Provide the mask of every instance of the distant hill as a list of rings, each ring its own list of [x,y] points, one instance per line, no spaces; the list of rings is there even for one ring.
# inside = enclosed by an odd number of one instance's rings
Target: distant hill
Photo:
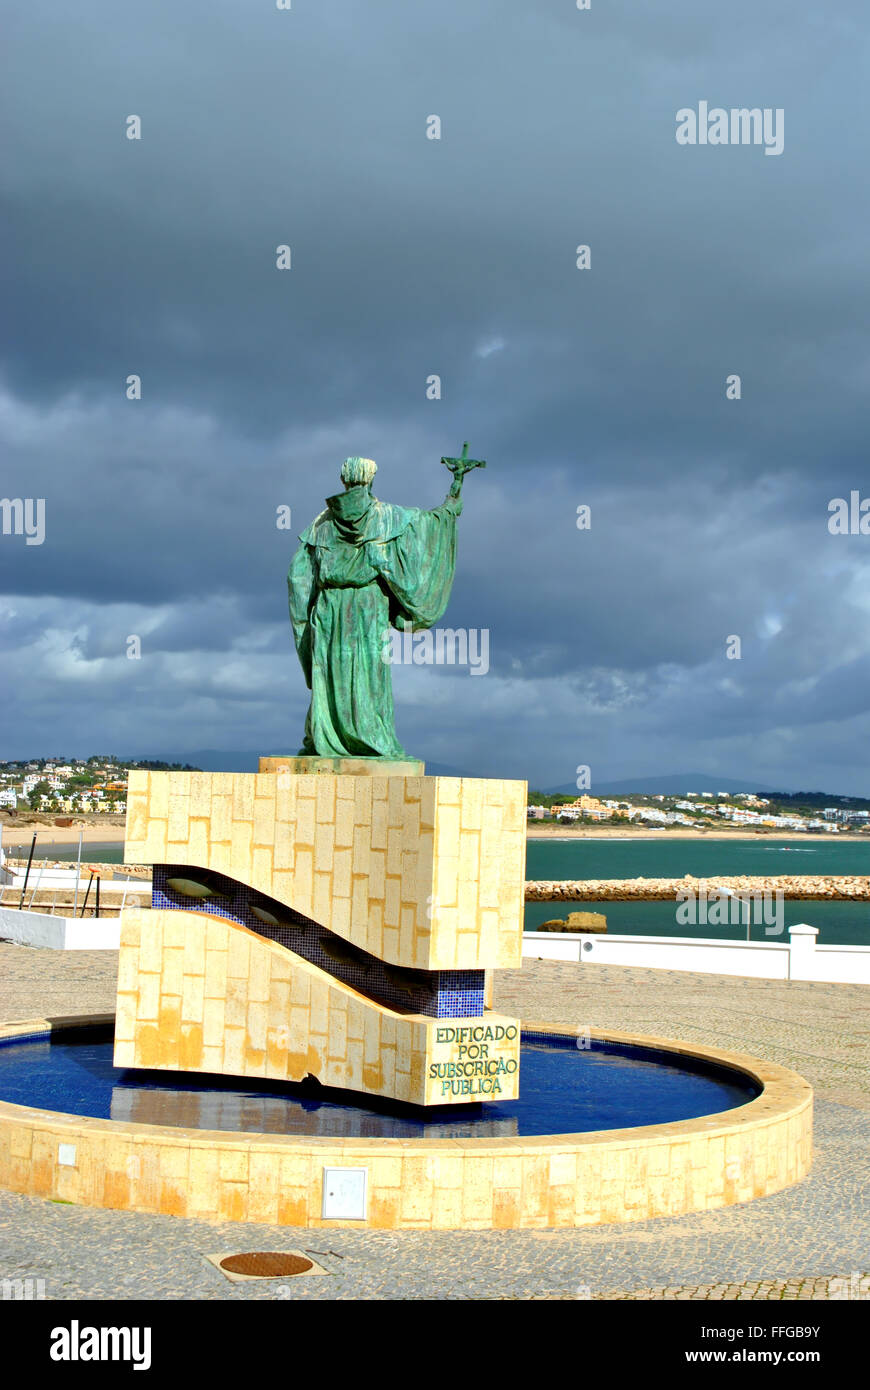
[[[721,791],[732,793],[743,792],[758,793],[766,795],[784,791],[783,787],[772,787],[749,778],[736,778],[707,773],[668,774],[652,777],[639,777],[607,782],[594,782],[589,793],[594,796],[620,796],[630,793],[650,796],[658,794],[669,795],[710,791],[715,794]],[[576,796],[580,794],[575,783],[567,783],[546,790],[551,794],[569,794]]]
[[[710,792],[717,793],[755,792],[781,802],[807,807],[841,806],[845,809],[870,809],[870,799],[822,791],[796,791],[764,784],[747,777],[737,778],[706,772],[691,772],[595,782],[589,790],[592,795],[621,798],[632,793],[647,796]],[[139,758],[141,768],[241,772],[257,772],[260,751],[202,749],[165,752],[162,760]],[[459,767],[432,761],[426,763],[427,775],[446,777],[488,777],[493,773],[471,766]],[[547,789],[533,775],[528,780],[529,790],[548,796],[576,797],[579,793],[575,783],[564,783]],[[40,763],[46,761],[41,755],[32,759],[5,759],[6,770],[30,762]],[[262,750],[264,754],[296,756],[296,747],[283,750],[269,748]],[[129,764],[130,758],[119,757],[115,760],[122,765]],[[64,761],[85,761],[83,757]],[[57,756],[52,761],[63,761]]]
[[[206,749],[185,753],[184,760],[205,771],[246,772],[257,772],[260,752]],[[470,776],[478,776],[482,774],[470,769],[462,769],[434,762],[426,762],[426,771],[428,775],[449,777]],[[262,750],[262,756],[296,756],[296,748],[280,750],[270,748]]]
[[[631,792],[648,795],[711,791],[772,793],[785,791],[746,778],[738,779],[706,773],[686,773],[594,783],[590,794],[597,795],[619,796]],[[257,772],[259,752],[205,749],[186,752],[183,759],[207,771]],[[451,777],[474,777],[487,775],[476,768],[426,762],[427,775]],[[550,794],[579,794],[573,782],[548,789],[540,788],[540,783],[529,780],[530,787],[548,790]],[[262,751],[267,754],[295,756],[296,748],[281,750],[270,748]]]

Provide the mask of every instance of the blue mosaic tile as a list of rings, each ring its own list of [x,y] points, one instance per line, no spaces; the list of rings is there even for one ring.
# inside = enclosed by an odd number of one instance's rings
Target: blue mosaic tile
[[[349,943],[325,927],[248,886],[217,872],[184,865],[153,865],[152,908],[202,912],[215,917],[231,920],[291,951],[364,995],[401,1013],[438,1018],[480,1017],[484,1014],[484,970],[421,971],[389,965],[373,955]],[[187,879],[211,891],[210,898],[188,897],[168,886],[169,879]]]

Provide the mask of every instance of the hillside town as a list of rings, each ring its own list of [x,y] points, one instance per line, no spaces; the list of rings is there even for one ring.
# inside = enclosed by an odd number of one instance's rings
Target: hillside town
[[[839,805],[822,808],[821,815],[795,810],[785,812],[768,798],[752,793],[733,793],[702,791],[686,793],[680,796],[654,795],[625,800],[602,799],[585,794],[569,801],[546,797],[552,804],[530,801],[527,814],[530,820],[548,821],[567,826],[584,821],[659,827],[721,828],[723,824],[762,832],[768,830],[787,830],[808,833],[837,834],[844,829],[870,831],[870,810],[849,808]]]
[[[83,762],[35,761],[16,763],[0,760],[0,808],[8,810],[26,810],[62,814],[79,814],[97,811],[125,812],[128,768],[108,759],[91,758]]]
[[[835,805],[789,805],[786,799],[753,793],[704,790],[679,794],[632,794],[628,800],[582,794],[570,799],[557,794],[529,791],[528,820],[565,827],[598,824],[615,828],[733,829],[756,832],[781,831],[834,835],[864,830],[870,835],[870,803],[854,798],[835,797]],[[187,765],[133,759],[122,761],[113,756],[94,755],[85,759],[37,759],[16,761],[0,759],[0,811],[13,814],[25,812],[74,817],[97,813],[125,814],[129,773],[136,768],[196,770]]]
[[[42,812],[59,816],[95,813],[126,813],[128,773],[134,768],[167,769],[181,765],[136,761],[122,762],[111,756],[94,755],[85,760],[65,759],[37,759],[26,761],[0,760],[0,812]]]

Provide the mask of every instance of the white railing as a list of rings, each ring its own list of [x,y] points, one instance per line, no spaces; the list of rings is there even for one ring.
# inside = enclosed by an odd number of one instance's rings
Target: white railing
[[[771,979],[870,984],[870,946],[817,945],[818,930],[804,923],[789,928],[789,942],[731,940],[634,935],[538,932],[523,933],[523,957],[586,963],[702,972]]]

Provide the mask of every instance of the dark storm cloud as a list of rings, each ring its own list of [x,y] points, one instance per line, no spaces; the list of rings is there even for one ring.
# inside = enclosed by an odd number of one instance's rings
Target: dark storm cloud
[[[457,582],[446,622],[492,630],[491,674],[483,680],[437,668],[395,673],[401,736],[439,761],[568,779],[575,756],[615,776],[703,764],[791,784],[799,771],[857,777],[848,755],[866,711],[867,547],[827,533],[827,503],[867,478],[867,187],[864,179],[862,6],[798,14],[791,5],[736,3],[714,13],[690,0],[576,11],[567,3],[303,3],[288,12],[229,1],[66,11],[38,0],[15,17],[4,103],[9,146],[0,183],[8,241],[3,263],[4,495],[46,497],[48,535],[42,548],[0,539],[1,647],[19,686],[5,713],[4,752],[38,750],[57,728],[86,748],[106,726],[131,751],[294,744],[306,697],[288,645],[284,575],[296,532],[321,508],[347,452],[378,458],[378,495],[405,504],[435,506],[447,486],[438,458],[468,438],[490,467],[467,482]],[[674,113],[699,101],[785,108],[785,149],[678,147]],[[143,630],[145,656],[134,674],[122,651],[127,633]],[[128,373],[142,374],[143,401],[123,400]],[[293,271],[274,269],[275,246],[293,246]],[[743,400],[724,400],[728,373],[742,374]],[[743,661],[724,661],[725,638],[743,637]],[[428,374],[443,376],[443,400],[424,399]],[[574,247],[592,246],[592,270],[575,270]],[[124,120],[142,116],[142,141],[124,139]],[[443,140],[424,139],[430,113],[442,116]],[[578,504],[593,506],[592,530],[576,530]],[[807,728],[818,727],[819,763],[806,756]],[[293,531],[275,528],[278,506],[293,507]]]

